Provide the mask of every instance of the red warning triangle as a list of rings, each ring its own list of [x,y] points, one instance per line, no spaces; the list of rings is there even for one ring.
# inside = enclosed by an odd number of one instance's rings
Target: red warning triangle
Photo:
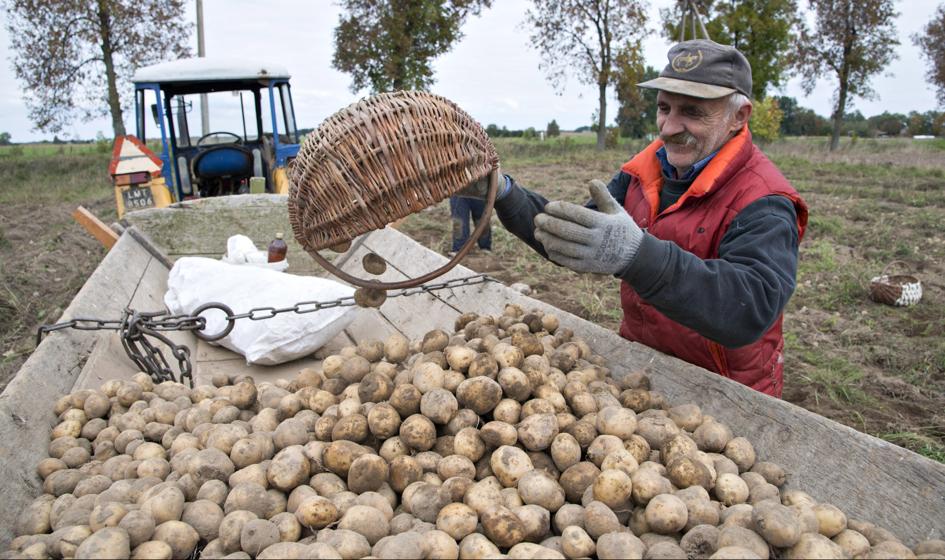
[[[135,173],[147,172],[154,176],[161,174],[162,162],[158,156],[144,145],[139,139],[132,135],[125,135],[117,138],[114,145],[111,162],[109,168],[109,174],[114,176]]]

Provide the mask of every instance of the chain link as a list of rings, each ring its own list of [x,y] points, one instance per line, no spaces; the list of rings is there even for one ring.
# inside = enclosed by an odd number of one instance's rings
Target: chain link
[[[37,347],[45,334],[69,328],[86,331],[107,330],[120,331],[123,346],[130,359],[143,371],[147,372],[155,382],[176,381],[175,375],[160,349],[147,338],[155,338],[169,347],[178,363],[181,383],[186,379],[193,388],[194,382],[189,348],[183,345],[177,345],[161,332],[174,331],[192,331],[200,338],[210,341],[216,340],[228,334],[237,320],[248,319],[255,321],[270,319],[285,313],[305,314],[338,307],[355,306],[354,296],[346,296],[335,300],[299,302],[292,306],[279,308],[269,306],[254,308],[242,313],[233,313],[224,305],[214,302],[200,306],[195,314],[172,315],[166,312],[139,312],[129,309],[125,309],[121,320],[104,320],[92,318],[77,318],[61,323],[42,325],[37,330]],[[487,274],[479,274],[388,292],[387,298],[405,297],[444,290],[498,281]],[[228,327],[214,335],[205,334],[206,319],[199,314],[211,308],[222,311]]]

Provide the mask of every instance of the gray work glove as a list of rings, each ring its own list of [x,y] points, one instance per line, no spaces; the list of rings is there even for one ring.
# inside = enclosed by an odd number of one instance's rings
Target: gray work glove
[[[643,238],[643,232],[630,216],[613,197],[601,181],[592,180],[588,189],[599,210],[594,210],[568,202],[557,201],[548,203],[543,212],[535,217],[535,238],[541,243],[552,261],[575,271],[602,274],[622,274],[635,258]]]
[[[489,188],[489,179],[492,174],[488,174],[455,193],[455,196],[485,200],[488,194]],[[509,187],[505,178],[500,169],[498,171],[498,186],[496,200],[500,199],[508,192]]]

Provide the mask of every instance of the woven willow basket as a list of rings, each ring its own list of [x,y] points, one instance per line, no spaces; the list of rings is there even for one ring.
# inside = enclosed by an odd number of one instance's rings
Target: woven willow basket
[[[439,202],[474,182],[491,174],[490,194],[481,227],[488,225],[497,186],[498,157],[494,146],[481,126],[454,103],[442,97],[423,92],[400,91],[372,96],[339,111],[327,119],[307,138],[289,171],[289,218],[295,238],[320,264],[349,282],[366,288],[389,289],[416,285],[444,273],[461,260],[484,228],[477,228],[464,247],[447,266],[417,279],[394,283],[360,280],[334,268],[317,251],[344,243]]]
[[[893,265],[898,264],[904,265],[903,261],[893,261],[885,267],[879,276],[872,278],[870,282],[869,295],[873,301],[893,306],[903,307],[915,305],[919,302],[922,296],[922,285],[918,278],[910,274],[899,274],[893,275],[886,273]]]

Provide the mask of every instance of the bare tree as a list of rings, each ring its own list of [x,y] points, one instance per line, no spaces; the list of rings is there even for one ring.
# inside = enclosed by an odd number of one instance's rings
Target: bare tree
[[[462,38],[461,27],[469,15],[478,15],[483,7],[488,8],[493,0],[343,0],[341,4],[344,12],[335,31],[335,49],[333,64],[334,68],[353,75],[351,90],[355,92],[368,86],[374,92],[407,89],[427,89],[433,82],[432,60],[450,49],[454,43]]]
[[[10,36],[15,74],[21,85],[31,121],[42,132],[59,132],[78,115],[87,121],[110,113],[115,136],[124,135],[123,106],[127,107],[131,98],[130,91],[123,95],[124,85],[136,67],[187,54],[190,25],[183,20],[183,0],[5,0],[3,6],[8,15],[6,26]]]
[[[871,98],[875,95],[869,80],[881,71],[895,58],[894,47],[898,45],[894,20],[898,15],[893,6],[895,0],[808,0],[815,16],[815,25],[812,31],[802,26],[795,64],[803,79],[802,86],[809,95],[814,89],[817,82],[825,72],[832,73],[837,81],[834,110],[832,116],[833,125],[830,152],[838,148],[842,122],[850,99],[854,97]]]
[[[929,64],[927,79],[936,89],[937,98],[940,105],[945,107],[945,5],[940,5],[935,14],[925,27],[923,33],[913,35],[912,40],[922,51]]]
[[[563,90],[568,76],[574,72],[579,82],[596,85],[598,89],[597,130],[597,147],[602,150],[605,146],[608,87],[616,84],[615,64],[618,56],[629,56],[640,51],[642,38],[646,36],[646,6],[639,0],[533,0],[533,8],[528,10],[526,17],[532,29],[530,41],[542,54],[542,67],[554,87],[559,91]]]

